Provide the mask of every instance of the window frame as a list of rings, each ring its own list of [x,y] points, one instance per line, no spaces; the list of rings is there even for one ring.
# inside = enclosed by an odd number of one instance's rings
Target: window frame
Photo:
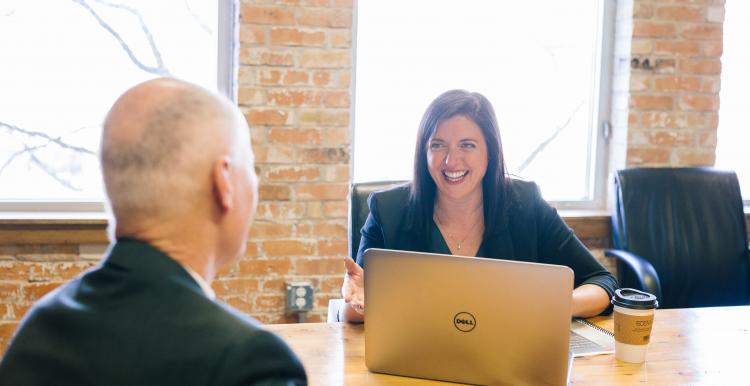
[[[592,125],[588,139],[589,163],[587,174],[588,188],[591,199],[574,201],[547,201],[553,206],[562,210],[571,211],[606,211],[608,202],[607,195],[609,190],[608,181],[608,176],[611,172],[609,164],[609,139],[611,131],[612,88],[615,48],[616,3],[605,0],[599,0],[599,8],[597,24],[598,28],[597,45],[599,52],[595,54],[598,59],[598,63],[594,86],[598,91],[597,98],[593,98]],[[354,146],[357,129],[355,125],[356,103],[356,97],[352,101],[350,114],[351,120],[351,163],[352,176],[355,166]],[[355,66],[357,62],[357,38],[358,14],[355,10],[352,38],[353,61]],[[356,71],[352,71],[352,94],[356,95]]]
[[[237,103],[237,85],[238,49],[239,41],[238,36],[239,24],[238,19],[239,9],[238,0],[218,0],[217,53],[217,91],[226,96],[233,102]],[[58,219],[73,218],[102,219],[107,217],[105,200],[99,201],[86,201],[70,200],[48,201],[0,201],[0,219],[22,219],[51,218]]]

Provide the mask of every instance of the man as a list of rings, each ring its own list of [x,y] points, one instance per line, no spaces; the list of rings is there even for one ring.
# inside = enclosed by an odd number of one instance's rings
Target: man
[[[101,147],[101,164],[109,203],[115,219],[114,232],[116,239],[100,266],[48,294],[29,310],[0,365],[0,385],[286,385],[307,384],[304,369],[293,353],[278,337],[261,329],[255,321],[215,301],[210,284],[219,269],[234,263],[244,253],[248,231],[257,205],[257,184],[247,125],[241,114],[228,100],[191,84],[173,79],[155,79],[133,87],[118,99],[105,119]]]

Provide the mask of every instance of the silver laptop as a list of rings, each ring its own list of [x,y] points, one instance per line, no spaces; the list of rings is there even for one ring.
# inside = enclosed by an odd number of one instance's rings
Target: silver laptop
[[[365,359],[367,367],[373,372],[474,384],[566,384],[571,360],[568,343],[571,318],[571,295],[573,288],[573,271],[565,266],[377,249],[370,249],[365,252]]]

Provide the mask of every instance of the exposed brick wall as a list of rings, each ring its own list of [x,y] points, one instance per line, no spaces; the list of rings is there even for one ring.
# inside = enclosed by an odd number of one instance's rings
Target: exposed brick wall
[[[627,166],[658,166],[662,165],[679,166],[709,166],[714,164],[718,122],[719,97],[722,47],[722,31],[724,16],[724,0],[635,0],[632,12],[632,55],[631,62]]]
[[[316,307],[309,320],[323,320],[328,298],[339,296],[342,270],[341,258],[347,253],[346,194],[350,171],[350,115],[352,72],[352,0],[245,0],[241,2],[240,29],[239,105],[250,123],[261,184],[261,199],[245,257],[213,284],[219,298],[267,323],[293,321],[283,315],[284,281],[310,280],[316,288]],[[619,0],[617,14],[613,99],[613,150],[610,165],[713,165],[716,131],[723,13],[723,1],[699,0]],[[6,236],[0,228],[0,353],[4,348],[25,310],[46,292],[98,262],[104,245],[81,245],[81,237],[88,243],[102,243],[104,233],[70,237],[65,233],[50,240],[50,231],[23,231],[23,237]],[[572,226],[598,257],[609,242],[607,219],[571,221]],[[630,59],[638,59],[638,68],[631,68]],[[646,58],[652,68],[642,68]]]

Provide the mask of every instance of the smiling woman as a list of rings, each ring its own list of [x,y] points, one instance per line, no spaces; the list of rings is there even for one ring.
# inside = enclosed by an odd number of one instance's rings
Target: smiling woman
[[[344,309],[344,319],[352,321],[362,321],[364,306],[364,252],[370,248],[379,248],[470,256],[564,265],[573,269],[575,289],[572,294],[572,316],[588,317],[604,312],[617,285],[613,275],[605,269],[583,245],[552,207],[542,199],[538,187],[534,183],[511,178],[506,171],[500,134],[493,107],[483,95],[462,90],[452,90],[439,95],[428,107],[419,126],[414,157],[414,173],[411,183],[372,194],[368,201],[370,213],[363,227],[356,263],[351,259],[346,260],[347,275],[343,291],[348,304]]]

